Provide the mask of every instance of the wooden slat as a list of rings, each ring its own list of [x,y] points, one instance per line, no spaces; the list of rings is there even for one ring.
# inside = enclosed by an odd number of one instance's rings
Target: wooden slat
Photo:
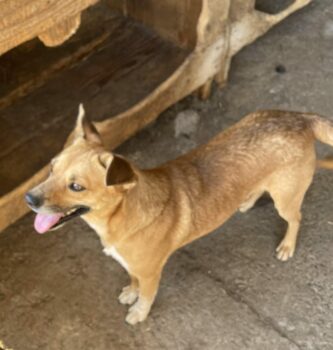
[[[197,26],[199,16],[202,9],[203,0],[165,0],[161,1],[151,0],[107,0],[111,7],[121,10],[125,14],[141,22],[147,26],[153,29],[163,37],[174,42],[180,46],[194,49],[196,44]],[[225,6],[224,5],[221,1],[221,6]]]
[[[0,55],[9,50],[26,41],[34,38],[54,26],[58,25],[66,19],[73,17],[88,7],[96,3],[96,0],[14,0],[8,1],[0,1]]]
[[[198,19],[196,45],[193,51],[187,52],[176,47],[149,32],[143,27],[127,21],[114,21],[111,34],[102,49],[83,62],[59,75],[35,92],[6,109],[0,117],[1,125],[7,128],[5,133],[1,131],[0,138],[4,143],[3,152],[0,161],[5,160],[9,163],[2,168],[3,183],[7,181],[8,188],[15,188],[0,198],[0,231],[27,211],[22,197],[26,190],[42,180],[47,172],[47,166],[30,178],[31,172],[47,163],[52,155],[59,151],[67,133],[73,126],[78,102],[84,102],[88,113],[94,120],[106,120],[95,123],[107,146],[111,149],[118,145],[153,120],[169,106],[202,86],[205,93],[209,88],[208,82],[222,71],[225,77],[232,56],[242,47],[252,41],[291,13],[308,4],[312,0],[297,0],[285,10],[273,16],[256,11],[249,11],[238,21],[232,23],[228,22],[230,0],[202,0],[201,12]],[[16,188],[15,185],[23,179],[28,179]],[[11,160],[16,157],[16,161]]]
[[[46,164],[60,150],[73,126],[78,104],[83,101],[92,119],[101,120],[105,117],[123,112],[143,99],[176,70],[186,56],[185,52],[158,37],[141,26],[120,18],[115,18],[109,27],[110,33],[102,48],[88,59],[82,62],[76,66],[61,73],[42,87],[1,112],[0,117],[1,128],[0,133],[1,146],[0,151],[0,196],[5,194],[26,180]],[[26,156],[29,149],[29,157]]]
[[[46,47],[37,39],[28,42],[0,56],[0,110],[14,102],[19,98],[31,92],[51,78],[56,73],[73,65],[88,56],[92,51],[97,49],[106,39],[112,31],[112,17],[114,16],[108,6],[102,3],[98,4],[84,11],[82,18],[82,24],[75,35],[62,45],[51,49]]]

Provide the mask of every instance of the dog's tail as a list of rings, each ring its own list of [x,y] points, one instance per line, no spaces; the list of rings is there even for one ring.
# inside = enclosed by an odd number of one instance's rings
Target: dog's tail
[[[311,122],[311,127],[314,133],[316,139],[322,142],[331,146],[333,146],[333,122],[317,115],[311,115],[309,116],[308,116]]]
[[[329,145],[333,147],[333,122],[329,120],[317,115],[308,115],[309,120],[310,118],[311,125],[314,135],[317,140],[321,142]],[[333,169],[333,157],[328,157],[328,158],[317,160],[317,168]]]

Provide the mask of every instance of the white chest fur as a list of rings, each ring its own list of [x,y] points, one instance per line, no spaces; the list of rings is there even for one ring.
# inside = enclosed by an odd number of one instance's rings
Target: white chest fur
[[[128,265],[126,261],[118,252],[114,246],[110,246],[112,247],[105,247],[103,251],[106,255],[111,256],[124,268],[128,271],[129,271],[129,269]]]

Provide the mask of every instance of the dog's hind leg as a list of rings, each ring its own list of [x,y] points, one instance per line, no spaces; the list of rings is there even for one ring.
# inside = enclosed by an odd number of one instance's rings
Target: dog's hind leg
[[[299,229],[301,218],[301,214],[300,209],[295,202],[295,207],[293,208],[285,206],[276,206],[281,217],[288,222],[288,228],[286,233],[284,237],[276,249],[277,254],[277,258],[282,261],[286,261],[293,256],[296,247],[297,237]]]
[[[279,214],[289,224],[285,235],[281,242],[276,249],[278,259],[282,261],[286,261],[293,256],[295,249],[301,218],[301,207],[306,192],[312,180],[315,166],[314,167],[314,162],[310,162],[307,166],[295,167],[292,169],[287,169],[283,172],[279,173],[269,191]]]

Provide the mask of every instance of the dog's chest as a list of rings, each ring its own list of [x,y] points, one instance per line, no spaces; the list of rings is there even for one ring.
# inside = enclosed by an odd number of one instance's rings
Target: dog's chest
[[[105,247],[103,251],[107,256],[111,256],[124,268],[128,271],[129,271],[129,267],[127,262],[126,261],[119,253],[114,246],[109,246],[111,247]]]

